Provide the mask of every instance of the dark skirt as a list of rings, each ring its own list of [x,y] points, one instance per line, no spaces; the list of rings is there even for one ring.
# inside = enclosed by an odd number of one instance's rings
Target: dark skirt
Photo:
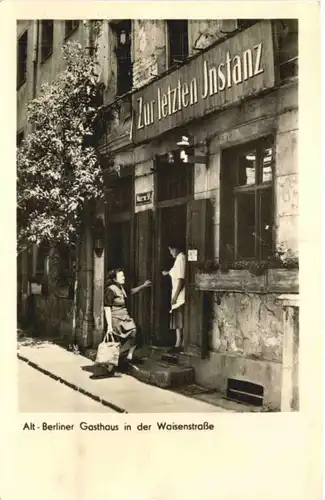
[[[121,328],[121,321],[116,318],[112,317],[113,334],[115,337],[116,341],[119,341],[121,346],[120,349],[120,356],[123,357],[127,355],[132,347],[136,346],[141,347],[141,338],[139,333],[139,329],[137,328],[130,330],[126,336],[120,336],[123,334],[123,330]]]
[[[184,304],[171,312],[169,329],[173,330],[178,329],[183,329],[184,327]]]

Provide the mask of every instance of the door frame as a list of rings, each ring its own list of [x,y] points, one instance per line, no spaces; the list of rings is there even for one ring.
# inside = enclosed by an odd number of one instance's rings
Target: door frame
[[[158,265],[160,261],[161,237],[161,232],[160,228],[161,222],[161,209],[179,206],[181,205],[186,207],[186,212],[187,214],[187,207],[190,201],[194,200],[194,174],[195,164],[192,164],[192,169],[190,181],[190,192],[187,196],[160,201],[155,201],[155,208],[153,216],[153,271],[154,283],[158,283],[159,271]],[[157,315],[157,308],[159,304],[158,296],[159,290],[158,284],[156,284],[152,296],[152,312],[153,310],[151,327],[152,332],[156,332],[156,328],[159,315]],[[156,155],[154,161],[154,200],[157,200],[158,190],[158,178],[156,165],[159,161],[160,156]],[[188,230],[187,225],[188,223],[186,214],[186,234],[184,236],[186,261],[187,259],[187,232]],[[187,290],[187,282],[185,279],[185,294]],[[154,339],[157,340],[156,334]],[[166,156],[164,153],[162,156]]]
[[[115,224],[126,222],[129,222],[130,236],[129,248],[130,264],[130,276],[128,276],[128,281],[132,283],[134,275],[135,258],[133,250],[134,246],[134,220],[135,208],[134,204],[135,196],[134,192],[135,190],[134,183],[135,177],[134,172],[134,168],[132,168],[132,171],[127,171],[123,177],[132,177],[131,202],[131,209],[127,211],[114,213],[115,214],[109,214],[108,209],[108,205],[106,197],[109,195],[106,191],[105,196],[105,240],[106,240],[108,226]],[[104,273],[105,273],[104,280],[105,282],[108,270],[107,267],[107,242],[105,241]],[[113,190],[115,185],[119,182],[115,180],[113,184],[109,186]]]

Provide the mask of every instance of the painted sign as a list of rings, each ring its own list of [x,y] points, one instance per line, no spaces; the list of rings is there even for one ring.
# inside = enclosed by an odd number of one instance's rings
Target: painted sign
[[[133,141],[137,143],[148,140],[173,128],[184,124],[194,119],[202,117],[211,112],[219,110],[248,96],[253,95],[263,90],[274,86],[274,60],[271,21],[264,20],[254,25],[206,51],[166,76],[149,84],[133,94],[133,108],[134,112],[133,127]]]
[[[192,262],[196,262],[198,259],[198,250],[196,249],[189,249],[188,252],[188,261]]]
[[[152,201],[152,196],[153,192],[151,191],[147,192],[141,193],[136,194],[136,204],[137,206],[141,205],[150,204]]]

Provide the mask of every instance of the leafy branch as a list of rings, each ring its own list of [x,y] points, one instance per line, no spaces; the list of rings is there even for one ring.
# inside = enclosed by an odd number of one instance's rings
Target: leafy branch
[[[95,147],[95,140],[98,130],[102,108],[98,69],[95,58],[77,42],[68,43],[62,49],[65,68],[54,83],[43,85],[38,96],[27,104],[27,118],[32,130],[26,137],[17,151],[17,207],[18,251],[33,243],[74,243],[82,220],[85,202],[92,202],[103,197],[103,180],[102,171]]]

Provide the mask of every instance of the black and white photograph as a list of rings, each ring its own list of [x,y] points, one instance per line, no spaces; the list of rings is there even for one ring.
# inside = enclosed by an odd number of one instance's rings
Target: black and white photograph
[[[17,347],[19,412],[25,413],[259,413],[299,411],[299,235],[298,146],[299,23],[297,18],[227,19],[172,19],[168,19],[34,19],[17,21],[16,161],[17,175]]]

